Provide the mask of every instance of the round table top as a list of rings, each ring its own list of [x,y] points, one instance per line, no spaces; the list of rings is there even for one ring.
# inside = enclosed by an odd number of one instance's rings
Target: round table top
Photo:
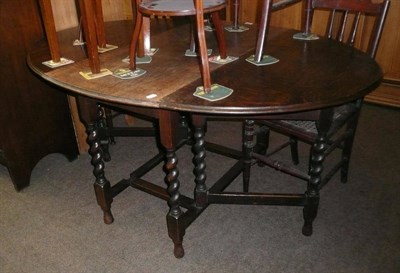
[[[234,89],[233,94],[224,99],[212,102],[193,96],[196,87],[202,85],[198,58],[184,56],[185,50],[189,48],[190,30],[188,25],[175,26],[171,23],[152,22],[152,32],[151,39],[152,47],[160,48],[150,64],[137,65],[148,73],[136,79],[124,80],[110,76],[89,80],[84,79],[78,72],[89,71],[88,61],[81,47],[72,46],[73,40],[77,38],[78,32],[75,28],[59,32],[62,56],[75,60],[72,64],[53,69],[44,66],[42,62],[50,59],[49,51],[45,41],[41,41],[28,57],[28,63],[32,70],[45,79],[76,94],[92,98],[104,102],[125,106],[137,106],[211,114],[264,114],[285,113],[322,108],[337,105],[363,97],[379,85],[382,77],[382,72],[379,66],[372,58],[358,50],[335,41],[323,38],[312,41],[301,41],[291,38],[297,31],[271,27],[266,45],[265,53],[279,59],[278,63],[266,66],[256,66],[244,60],[254,53],[257,30],[254,26],[248,31],[240,33],[225,33],[228,55],[238,57],[236,61],[222,65],[210,63],[212,82]],[[100,55],[101,67],[113,71],[119,68],[127,68],[128,64],[121,61],[128,56],[128,46],[132,28],[130,21],[106,23],[107,42],[119,48]],[[208,48],[212,48],[216,54],[218,50],[213,33],[207,33]]]

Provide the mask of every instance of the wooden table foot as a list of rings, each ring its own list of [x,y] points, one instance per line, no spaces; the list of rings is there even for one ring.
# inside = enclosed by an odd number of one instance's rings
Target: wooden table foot
[[[184,255],[184,251],[183,247],[181,243],[175,243],[174,246],[174,256],[177,258],[182,258]]]

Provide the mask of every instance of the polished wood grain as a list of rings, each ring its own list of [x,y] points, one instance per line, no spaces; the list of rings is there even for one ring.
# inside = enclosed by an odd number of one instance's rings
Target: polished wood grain
[[[211,103],[193,98],[189,95],[191,89],[199,83],[195,82],[164,99],[167,103],[162,105],[173,105],[178,109],[193,110],[201,112],[248,114],[293,112],[336,105],[364,96],[378,85],[382,75],[379,67],[376,63],[359,51],[338,44],[334,42],[323,39],[315,43],[299,43],[292,40],[293,31],[282,31],[275,32],[273,28],[270,33],[267,49],[270,54],[281,60],[272,66],[261,67],[251,66],[243,59],[215,71],[212,76],[223,85],[228,83],[235,91],[228,99]],[[363,74],[360,78],[350,71],[358,70]],[[357,58],[356,62],[347,62],[351,58]],[[363,89],[359,87],[366,83]],[[369,78],[368,84],[365,77]],[[363,67],[362,71],[358,67]]]
[[[378,49],[376,59],[383,69],[385,79],[397,81],[397,84],[391,84],[389,85],[383,84],[376,90],[366,97],[366,101],[387,105],[400,107],[400,84],[398,83],[400,78],[400,66],[398,65],[400,56],[400,33],[398,29],[400,22],[400,1],[394,0],[391,3],[383,34]],[[271,18],[271,25],[281,27],[292,28],[300,30],[301,26],[303,7],[303,3],[299,3],[285,9],[273,12]],[[264,0],[242,0],[242,6],[239,13],[240,22],[258,22],[260,18],[261,2]],[[317,11],[314,16],[314,24],[312,32],[322,35],[325,33],[325,26],[328,19],[328,15],[326,11]],[[360,25],[366,28],[370,27],[372,22],[367,18],[362,21]],[[358,40],[356,46],[362,48],[366,46],[363,42]],[[375,2],[382,2],[382,0],[378,0]],[[275,3],[280,0],[274,0]]]
[[[29,64],[36,72],[46,79],[58,85],[63,86],[79,94],[92,97],[101,100],[130,105],[167,108],[175,110],[238,114],[251,113],[265,113],[297,111],[335,105],[364,96],[379,83],[382,75],[379,66],[365,54],[355,49],[324,39],[312,42],[299,42],[291,38],[295,31],[272,28],[267,43],[267,49],[270,54],[279,58],[280,62],[271,66],[256,67],[243,60],[250,55],[255,45],[256,29],[240,34],[226,35],[229,54],[239,56],[241,60],[225,65],[210,64],[213,78],[222,85],[231,86],[235,92],[229,97],[221,101],[209,102],[192,96],[196,86],[200,86],[197,59],[183,57],[183,53],[189,42],[180,38],[182,34],[191,32],[188,25],[170,29],[166,24],[159,28],[163,32],[154,36],[154,43],[160,47],[160,51],[151,64],[146,65],[147,75],[136,79],[125,81],[110,76],[90,81],[84,79],[78,72],[88,69],[88,62],[81,50],[66,44],[63,50],[74,56],[75,64],[52,70],[45,69],[41,63],[48,53],[45,42],[40,49],[30,55]],[[108,23],[110,38],[119,48],[101,55],[102,66],[111,70],[125,66],[121,61],[128,53],[127,42],[131,28],[130,22]],[[75,34],[75,29],[59,33],[67,40]],[[208,37],[209,45],[216,48],[215,39]],[[154,98],[145,98],[152,94],[156,94]],[[340,88],[345,82],[346,88]],[[171,45],[170,40],[176,41]],[[358,71],[357,75],[351,71]],[[157,25],[153,23],[155,30]],[[309,75],[306,79],[303,75]]]
[[[397,64],[399,63],[400,37],[400,33],[398,27],[400,20],[400,13],[395,11],[400,10],[400,1],[392,1],[378,53],[377,58],[383,69],[385,74],[385,78],[392,79],[400,79],[400,68]],[[62,1],[52,0],[54,16],[57,30],[61,30],[78,25],[74,0],[66,0]],[[298,3],[294,5],[272,13],[271,20],[271,25],[281,27],[297,29],[301,30],[302,3]],[[103,0],[104,14],[105,21],[112,21],[132,18],[132,9],[130,5],[131,0]],[[239,19],[241,23],[246,22],[251,22],[255,23],[259,20],[262,0],[241,0],[241,7],[239,11]],[[317,21],[317,25],[323,26],[327,17],[325,12],[318,12],[313,19]],[[323,34],[326,29],[317,29],[312,30],[318,33]],[[228,7],[232,6],[232,1],[228,1]],[[273,2],[278,2],[278,0],[274,0]],[[232,17],[228,16],[228,19]]]
[[[133,81],[125,81],[112,77],[108,77],[91,81],[86,80],[75,72],[89,69],[88,62],[84,53],[79,47],[74,47],[66,42],[76,36],[76,29],[68,30],[60,33],[61,41],[66,41],[63,45],[62,50],[64,51],[76,61],[75,64],[53,70],[47,69],[40,64],[41,54],[48,54],[46,45],[44,43],[41,51],[31,55],[31,61],[36,62],[44,77],[53,79],[58,78],[57,74],[65,78],[62,81],[67,85],[72,87],[77,84],[83,84],[88,90],[92,89],[96,94],[99,90],[96,86],[101,82],[106,83],[104,91],[104,97],[109,96],[108,91],[114,90],[116,94],[111,94],[111,98],[119,96],[130,95],[132,99],[136,100],[138,105],[149,106],[158,106],[162,98],[183,86],[194,79],[196,79],[201,75],[198,71],[198,62],[196,58],[188,58],[183,55],[189,44],[189,39],[190,29],[188,25],[178,27],[178,31],[173,31],[174,26],[167,24],[160,23],[156,20],[152,24],[155,33],[165,31],[170,31],[159,35],[154,35],[153,43],[161,48],[156,57],[151,64],[146,65],[147,74],[144,76]],[[132,28],[132,24],[128,21],[121,23],[109,23],[109,40],[120,47],[116,50],[99,55],[102,66],[111,70],[128,66],[120,61],[127,56],[129,39]],[[243,54],[246,48],[241,49],[237,46],[230,50],[230,53],[235,55]],[[250,47],[254,40],[250,33],[243,37],[248,38],[245,44]],[[157,97],[153,99],[146,99],[146,96],[153,93],[157,93]],[[211,44],[215,43],[215,39],[211,33],[208,38]],[[155,83],[154,78],[164,83],[159,85]],[[188,66],[177,66],[178,63],[186,63]],[[219,65],[211,64],[212,69],[216,69]],[[187,39],[181,39],[182,34],[189,38]],[[168,40],[172,40],[176,43],[169,43]],[[134,91],[131,90],[132,86],[136,87]],[[122,101],[129,101],[126,98]],[[172,65],[164,65],[168,63]]]

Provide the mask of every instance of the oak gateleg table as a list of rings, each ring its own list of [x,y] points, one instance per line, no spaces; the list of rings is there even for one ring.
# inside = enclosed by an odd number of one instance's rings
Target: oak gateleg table
[[[238,33],[225,33],[228,54],[240,59],[224,65],[210,64],[212,81],[235,90],[232,95],[222,100],[212,102],[192,96],[196,88],[202,84],[198,59],[183,56],[190,43],[190,27],[186,24],[173,25],[172,21],[155,20],[152,24],[152,44],[160,49],[151,63],[138,66],[148,72],[140,78],[123,80],[110,76],[89,80],[84,79],[78,72],[90,70],[83,48],[71,45],[78,32],[77,28],[59,32],[60,46],[64,56],[74,60],[72,64],[53,69],[44,66],[42,62],[51,58],[46,41],[40,41],[28,57],[28,64],[34,73],[51,83],[63,88],[77,99],[81,119],[86,125],[95,178],[94,185],[97,201],[104,213],[104,222],[110,224],[114,220],[111,210],[111,202],[121,191],[130,186],[166,200],[170,208],[167,217],[168,233],[174,243],[174,255],[181,258],[184,254],[182,243],[186,228],[211,204],[244,204],[304,206],[307,197],[303,194],[287,196],[283,195],[244,193],[225,193],[224,189],[241,173],[248,159],[242,156],[242,152],[226,148],[221,145],[205,143],[205,126],[209,117],[240,118],[260,118],[275,119],[287,114],[337,105],[363,97],[379,85],[383,73],[375,61],[360,51],[334,41],[322,38],[315,41],[302,41],[291,39],[296,30],[277,28],[270,28],[265,53],[278,58],[280,62],[267,66],[255,66],[244,60],[254,53],[258,29],[252,25],[249,31]],[[130,174],[130,178],[111,184],[105,176],[105,164],[100,142],[111,134],[119,134],[111,128],[104,127],[99,120],[103,118],[98,108],[100,104],[152,118],[158,121],[158,128],[130,134],[147,135],[158,133],[163,150]],[[101,66],[112,71],[127,66],[122,60],[128,55],[128,47],[132,26],[131,21],[119,21],[106,23],[107,39],[119,48],[100,55]],[[187,141],[193,145],[194,154],[195,184],[194,197],[185,196],[180,193],[176,150]],[[206,149],[236,159],[236,163],[214,183],[206,180]],[[165,177],[168,187],[164,188],[145,180],[141,177],[164,160]],[[208,48],[217,49],[216,42],[211,33],[207,33]],[[194,168],[181,163],[180,168]],[[181,117],[189,117],[186,121]]]

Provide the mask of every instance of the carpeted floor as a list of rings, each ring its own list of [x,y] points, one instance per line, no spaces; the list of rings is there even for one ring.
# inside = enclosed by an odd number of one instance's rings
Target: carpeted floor
[[[86,272],[90,273],[193,272],[227,272],[232,273],[261,272],[302,272],[391,273],[400,272],[400,167],[400,109],[387,108],[366,104],[363,109],[354,146],[348,185],[341,184],[337,174],[322,191],[319,213],[314,225],[314,235],[305,238],[301,233],[302,221],[302,208],[294,207],[211,205],[188,229],[184,238],[185,256],[182,260],[175,259],[172,253],[173,245],[167,234],[165,215],[169,209],[166,203],[147,194],[130,188],[119,195],[112,204],[115,221],[111,226],[103,224],[101,211],[96,203],[93,187],[92,167],[88,155],[83,155],[73,162],[68,162],[61,154],[52,154],[41,160],[32,173],[31,185],[20,193],[15,192],[6,169],[0,165],[0,273],[71,273]],[[117,138],[117,144],[111,147],[112,161],[106,164],[106,175],[112,182],[127,177],[133,168],[148,158],[151,151],[157,152],[152,138]],[[251,188],[255,190],[275,189],[304,192],[303,184],[293,183],[294,179],[268,168],[253,167]],[[221,139],[236,147],[240,147],[241,124],[233,122],[210,122],[207,138],[217,141]],[[193,187],[192,156],[190,148],[179,149],[181,191],[190,195]],[[207,169],[208,181],[216,180],[233,161],[207,153]],[[163,174],[161,167],[146,175],[146,179],[163,184]],[[232,187],[240,188],[240,178]],[[274,136],[273,142],[279,141],[279,137]]]

